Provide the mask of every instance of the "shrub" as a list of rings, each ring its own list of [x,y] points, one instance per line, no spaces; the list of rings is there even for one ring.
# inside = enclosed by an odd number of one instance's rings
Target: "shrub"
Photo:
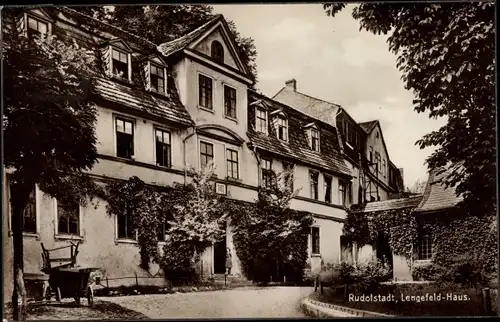
[[[447,262],[440,265],[436,265],[435,269],[436,271],[436,279],[441,282],[448,283],[452,283],[477,287],[487,285],[489,278],[489,274],[485,273],[481,265],[481,262],[477,260],[476,256],[472,254],[464,254],[450,258]]]
[[[363,292],[370,291],[378,287],[380,283],[386,281],[390,279],[390,270],[388,266],[384,264],[378,259],[373,259],[368,261],[359,263],[353,272],[352,276],[353,282],[358,290]]]
[[[412,276],[413,280],[418,281],[434,281],[434,280],[438,279],[438,272],[439,274],[438,268],[434,265],[426,265],[424,266],[417,266],[412,269]]]

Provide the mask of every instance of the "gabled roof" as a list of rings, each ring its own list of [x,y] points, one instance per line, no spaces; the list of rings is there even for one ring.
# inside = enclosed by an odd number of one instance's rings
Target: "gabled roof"
[[[371,133],[379,121],[378,120],[374,120],[372,121],[365,122],[359,123],[359,124],[364,131],[368,134]]]
[[[423,198],[415,210],[417,212],[430,212],[442,210],[454,207],[463,199],[457,196],[455,188],[451,187],[445,188],[444,183],[440,181],[444,179],[452,172],[452,166],[447,168],[437,168],[430,171],[428,180],[424,191]]]
[[[272,98],[274,100],[292,107],[309,116],[323,121],[334,126],[336,123],[336,119],[335,117],[339,110],[340,105],[336,104],[312,97],[308,95],[304,94],[285,86]]]
[[[93,93],[99,98],[105,101],[121,105],[140,112],[145,112],[158,117],[189,126],[195,125],[189,114],[180,101],[174,90],[169,88],[169,95],[164,97],[160,97],[144,91],[139,90],[123,85],[111,80],[100,78],[93,80]]]
[[[213,18],[204,24],[194,30],[183,36],[179,38],[173,40],[169,42],[164,43],[158,46],[158,49],[163,55],[168,56],[172,55],[186,48],[190,44],[200,37],[218,22],[222,17],[220,13]]]
[[[357,209],[353,209],[353,212],[362,213],[379,212],[383,211],[400,209],[413,208],[419,204],[422,199],[422,195],[419,195],[406,198],[393,199],[381,201],[371,202],[366,203],[362,207]]]
[[[249,90],[248,93],[249,104],[248,119],[248,130],[247,134],[252,145],[259,149],[275,155],[317,168],[331,173],[346,176],[352,176],[351,171],[347,167],[341,155],[338,141],[336,128],[324,122],[318,122],[311,117],[289,106],[282,104],[253,91]],[[277,137],[275,129],[271,125],[271,118],[268,124],[268,135],[255,131],[255,112],[252,103],[260,100],[264,101],[269,107],[270,111],[282,110],[288,115],[288,142],[281,141]],[[315,121],[319,128],[321,137],[320,142],[321,147],[319,151],[313,151],[309,146],[303,126]]]

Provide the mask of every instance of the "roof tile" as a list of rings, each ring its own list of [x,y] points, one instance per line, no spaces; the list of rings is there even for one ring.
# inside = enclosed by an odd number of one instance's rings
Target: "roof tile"
[[[352,210],[355,212],[367,213],[372,212],[378,212],[390,210],[409,208],[415,207],[419,204],[422,199],[422,195],[417,195],[419,196],[414,196],[406,198],[393,199],[381,201],[371,202],[366,203],[361,209]]]
[[[452,170],[451,167],[445,170],[442,168],[437,168],[430,171],[429,178],[424,193],[423,199],[415,210],[417,212],[438,211],[456,206],[463,198],[456,196],[456,191],[454,187],[450,187],[446,188],[444,184],[440,181],[448,176]]]

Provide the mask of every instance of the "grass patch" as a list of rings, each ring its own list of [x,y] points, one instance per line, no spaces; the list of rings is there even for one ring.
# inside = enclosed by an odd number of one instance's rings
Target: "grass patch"
[[[315,300],[357,309],[392,315],[417,317],[420,316],[487,316],[483,306],[483,297],[480,289],[468,288],[451,285],[442,286],[435,284],[390,284],[388,285],[380,285],[377,290],[370,293],[374,296],[386,296],[393,293],[395,301],[390,302],[349,301],[349,295],[363,295],[350,287],[346,298],[344,294],[344,287],[325,287],[322,295],[319,291],[311,297]],[[416,301],[402,301],[401,296],[426,296],[426,294],[433,295],[441,294],[441,301],[436,300],[432,301],[428,300]],[[493,293],[492,310],[496,309],[495,300]],[[458,297],[451,299],[447,298],[447,294],[451,294]]]

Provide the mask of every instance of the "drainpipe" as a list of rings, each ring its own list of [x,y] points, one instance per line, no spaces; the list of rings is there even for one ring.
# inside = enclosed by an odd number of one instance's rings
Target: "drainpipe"
[[[196,130],[197,128],[195,124],[192,128],[193,129],[192,133],[188,134],[183,140],[183,149],[184,175],[184,184],[186,184],[187,180],[187,173],[186,154],[186,141],[196,133]]]

